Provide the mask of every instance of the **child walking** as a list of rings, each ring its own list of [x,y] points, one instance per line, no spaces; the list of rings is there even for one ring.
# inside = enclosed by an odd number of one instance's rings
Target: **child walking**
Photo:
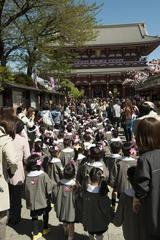
[[[125,142],[122,147],[123,155],[122,160],[117,162],[117,176],[115,186],[116,184],[117,195],[119,199],[121,193],[128,189],[130,186],[130,184],[128,180],[127,173],[128,168],[132,166],[136,166],[138,160],[132,157],[132,153],[134,146],[132,142]]]
[[[52,203],[54,204],[55,202],[55,196],[57,185],[58,181],[59,182],[63,175],[63,166],[59,157],[59,154],[60,150],[58,146],[56,145],[54,145],[49,148],[50,156],[50,158],[48,164],[48,175],[52,181],[54,187],[53,190],[51,198]]]
[[[48,168],[48,158],[49,158],[46,152],[44,151],[43,146],[43,141],[39,138],[37,138],[34,143],[33,146],[32,154],[34,155],[34,154],[38,155],[41,159],[43,159],[42,163],[42,167],[45,172],[47,172]]]
[[[112,206],[113,210],[115,210],[116,202],[116,185],[117,171],[118,171],[117,167],[117,163],[122,160],[121,151],[122,146],[121,142],[116,142],[112,141],[110,145],[111,153],[106,160],[106,164],[108,168],[109,172],[109,174],[108,185],[109,185],[113,188],[112,195]]]
[[[56,145],[54,145],[49,148],[50,156],[48,167],[48,174],[54,184],[57,184],[60,180],[62,178],[63,172],[63,166],[59,157],[60,150],[58,146]]]
[[[68,235],[68,240],[73,240],[74,236],[74,232],[75,212],[75,197],[77,186],[75,178],[75,167],[73,162],[71,161],[69,162],[68,162],[64,168],[64,175],[62,179],[60,181],[57,186],[57,193],[55,207],[57,217],[59,220],[59,221],[63,222],[64,233],[67,237]]]
[[[112,137],[110,141],[111,143],[114,142],[120,142],[122,145],[122,139],[120,138],[118,128],[114,128],[112,131]]]
[[[41,169],[42,160],[41,159],[38,154],[33,154],[28,158],[27,163],[27,168],[26,166],[27,173],[25,185],[26,201],[27,210],[28,209],[30,209],[30,215],[32,218],[32,233],[33,237],[32,238],[33,240],[37,240],[42,237],[42,233],[40,231],[39,233],[38,218],[39,216],[43,215],[43,235],[45,235],[49,232],[48,228],[49,212],[51,209],[49,205],[50,193],[51,195],[53,186],[52,182],[46,173],[42,170]]]
[[[63,145],[64,143],[64,148],[61,152],[60,158],[62,162],[63,166],[65,166],[68,162],[69,160],[74,159],[75,154],[74,150],[72,146],[72,140],[69,138],[64,138]]]
[[[84,228],[89,234],[89,239],[92,240],[103,240],[103,234],[107,231],[108,227],[109,224],[112,218],[112,215],[113,211],[111,207],[111,202],[107,194],[109,190],[108,189],[106,181],[102,180],[103,178],[103,171],[99,168],[92,168],[89,174],[90,182],[86,187],[86,190],[84,191],[83,198],[83,218],[82,220]]]
[[[131,187],[121,194],[119,202],[115,216],[113,221],[114,225],[118,227],[122,225],[123,233],[125,240],[139,240],[146,239],[145,236],[144,225],[143,228],[143,232],[140,228],[141,224],[142,226],[141,220],[139,214],[134,213],[132,208],[133,202],[133,198],[135,197],[135,193],[132,187]],[[136,170],[136,166],[131,166],[133,167],[128,168],[127,172],[128,178],[128,180],[132,186],[134,185],[135,181],[134,179]]]

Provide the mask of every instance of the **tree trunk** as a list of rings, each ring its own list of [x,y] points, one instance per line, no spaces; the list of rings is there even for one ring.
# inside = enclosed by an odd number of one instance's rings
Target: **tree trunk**
[[[5,56],[2,56],[1,61],[1,66],[6,67],[7,63],[7,60]]]
[[[7,62],[7,60],[5,56],[4,45],[2,38],[1,37],[1,33],[0,36],[0,65],[2,66],[6,66]]]
[[[30,64],[28,64],[27,69],[27,75],[31,77],[33,70],[33,66]]]
[[[36,60],[34,59],[36,59],[35,56],[34,51],[33,51],[29,53],[28,51],[27,65],[27,75],[30,76],[32,75]]]
[[[5,0],[0,0],[0,65],[2,66],[6,66],[7,62],[7,60],[5,56],[4,42],[2,37],[3,35],[2,19],[2,15],[4,6],[5,4]]]

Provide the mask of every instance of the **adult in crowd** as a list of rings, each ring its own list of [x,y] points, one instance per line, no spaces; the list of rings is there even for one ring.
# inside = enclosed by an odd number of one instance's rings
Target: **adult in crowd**
[[[16,166],[17,160],[16,152],[15,150],[13,140],[15,136],[15,118],[16,117],[12,116],[13,112],[12,110],[10,115],[8,111],[7,110],[5,115],[5,109],[3,109],[2,114],[0,117],[0,240],[5,240],[5,236],[7,219],[7,211],[10,207],[9,192],[8,183],[9,177],[13,176],[16,170],[17,164]]]
[[[154,118],[144,118],[138,122],[136,132],[136,142],[139,150],[140,156],[138,160],[137,165],[135,177],[135,185],[134,183],[135,197],[133,203],[133,210],[138,213],[142,219],[142,228],[141,230],[146,232],[146,236],[145,236],[144,240],[160,240],[160,156],[160,121]]]
[[[64,106],[64,117],[69,118],[71,117],[71,112],[70,108],[66,103]]]
[[[17,169],[13,177],[9,179],[11,180],[9,181],[10,201],[10,205],[9,218],[9,222],[12,224],[16,224],[20,222],[21,218],[21,202],[22,194],[24,183],[25,177],[24,168],[26,161],[30,154],[30,151],[29,144],[26,138],[21,136],[21,132],[22,132],[24,128],[24,124],[21,120],[17,119],[16,124],[16,133],[15,138],[13,141],[15,148],[16,152],[18,152],[17,159]]]
[[[123,109],[122,119],[124,131],[126,139],[126,141],[131,141],[132,139],[132,119],[133,111],[133,107],[132,103],[130,99],[126,99],[124,108]]]
[[[111,121],[109,122],[113,123],[114,112],[113,107],[113,102],[111,101],[109,102],[108,103],[108,104],[106,108],[106,117]]]
[[[133,108],[133,112],[136,118],[137,117],[139,116],[139,108],[138,108],[136,100],[134,99],[132,102]]]
[[[26,115],[29,120],[35,121],[35,117],[36,113],[35,109],[31,107],[30,106],[27,110],[27,114]]]
[[[140,107],[140,117],[137,119],[140,120],[148,117],[152,117],[160,120],[160,116],[157,114],[156,109],[154,103],[149,101],[146,101],[142,103]]]
[[[121,119],[121,107],[119,103],[119,99],[116,99],[115,102],[114,106],[113,104],[114,118],[114,124],[116,127],[120,127],[119,126]]]
[[[22,106],[19,106],[16,111],[17,111],[16,114],[17,112],[17,117],[22,121],[23,121],[25,128],[24,126],[24,130],[23,133],[22,133],[24,137],[29,140],[28,133],[28,129],[30,129],[34,127],[34,122],[35,114],[34,114],[28,118],[27,115],[27,111],[26,107]]]
[[[97,107],[97,103],[95,99],[92,103],[91,101],[91,105],[92,113],[96,113]]]
[[[26,127],[26,131],[28,127],[29,128],[32,128],[34,125],[35,113],[34,109],[33,111],[29,111],[29,115],[27,117],[28,112],[27,114],[27,110],[26,107],[22,106],[21,106],[17,108],[17,115],[20,120],[22,120]]]
[[[51,115],[54,123],[54,128],[59,129],[60,129],[62,117],[60,109],[58,106],[53,106],[51,111]]]
[[[53,128],[54,124],[54,121],[53,121],[50,109],[50,107],[48,103],[45,103],[43,106],[41,112],[40,110],[38,114],[39,116],[42,121],[46,126],[47,127]]]
[[[38,126],[36,126],[37,114],[36,110],[34,108],[30,107],[27,110],[27,112],[26,116],[28,119],[34,123],[35,124],[31,127],[28,126],[27,128],[27,132],[28,138],[30,149],[32,149],[33,145],[34,142],[36,138],[36,134],[38,129]],[[23,135],[23,133],[25,130],[25,125],[23,131],[22,129],[21,135]]]
[[[10,116],[15,116],[16,118],[17,115],[16,108],[6,107],[1,107],[0,110],[0,119],[6,118],[4,119],[10,118]]]
[[[156,109],[154,103],[149,101],[144,101],[146,102],[142,102],[142,103],[139,107],[139,116],[134,122],[133,126],[133,130],[134,134],[136,132],[136,128],[139,121],[145,118],[147,118],[152,117],[157,119],[160,120],[160,115],[158,115],[158,112],[157,114]]]

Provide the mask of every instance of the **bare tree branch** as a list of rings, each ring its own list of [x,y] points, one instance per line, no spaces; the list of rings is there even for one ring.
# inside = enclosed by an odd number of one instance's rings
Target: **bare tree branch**
[[[21,16],[22,16],[27,13],[31,8],[32,10],[33,5],[34,6],[33,2],[30,6],[29,1],[25,1],[27,2],[21,7],[21,10],[12,16],[3,24],[2,25],[3,29],[4,28],[10,25],[10,23],[14,22],[15,20]],[[16,1],[14,0],[13,0],[14,2]]]
[[[0,0],[0,26],[1,24],[1,18],[4,6],[5,2],[5,0]]]

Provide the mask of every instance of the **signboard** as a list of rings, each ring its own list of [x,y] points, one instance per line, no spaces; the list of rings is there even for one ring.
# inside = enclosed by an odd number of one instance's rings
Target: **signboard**
[[[31,107],[36,108],[37,106],[38,101],[37,97],[35,93],[31,92],[30,95]]]
[[[142,66],[146,65],[146,62],[138,61],[130,61],[120,58],[122,59],[80,59],[75,62],[74,62],[73,66],[76,68],[81,67],[99,67],[116,66],[126,66],[124,65],[133,66]]]
[[[23,92],[14,90],[12,92],[12,97],[13,107],[17,107],[23,104]]]

